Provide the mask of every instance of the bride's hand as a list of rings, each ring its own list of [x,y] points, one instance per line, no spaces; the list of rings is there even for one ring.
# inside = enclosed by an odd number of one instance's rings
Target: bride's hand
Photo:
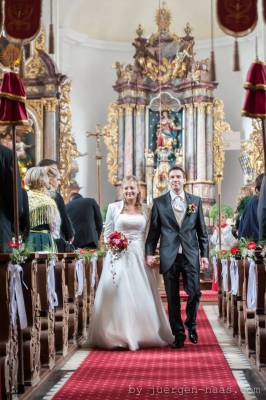
[[[149,267],[153,267],[154,262],[155,264],[156,258],[155,256],[148,255],[146,258],[146,263]]]

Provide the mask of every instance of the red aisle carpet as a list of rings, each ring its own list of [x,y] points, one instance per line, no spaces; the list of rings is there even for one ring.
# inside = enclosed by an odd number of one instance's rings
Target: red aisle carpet
[[[132,400],[136,399],[145,400],[159,399],[168,400],[180,399],[215,400],[240,400],[244,399],[220,348],[202,307],[200,307],[198,315],[198,324],[199,342],[196,346],[186,341],[185,348],[176,350],[169,348],[140,350],[135,352],[123,351],[107,351],[99,350],[91,352],[78,369],[53,398],[53,400],[83,400],[87,399],[102,400]]]

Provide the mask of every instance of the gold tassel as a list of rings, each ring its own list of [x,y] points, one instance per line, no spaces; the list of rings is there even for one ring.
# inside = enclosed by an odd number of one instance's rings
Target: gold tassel
[[[215,58],[215,54],[213,50],[212,49],[210,56],[210,79],[212,82],[216,82],[216,75]]]
[[[240,67],[239,54],[239,50],[237,38],[235,38],[234,49],[234,64],[233,71],[240,71]]]

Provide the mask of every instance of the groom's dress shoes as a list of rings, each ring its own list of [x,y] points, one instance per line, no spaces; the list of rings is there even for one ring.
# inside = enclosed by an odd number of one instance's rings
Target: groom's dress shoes
[[[184,346],[184,340],[177,340],[179,341],[175,341],[172,346],[172,348],[176,349],[183,348]]]
[[[195,329],[194,330],[190,330],[189,333],[189,339],[193,344],[197,344],[198,342],[198,335]]]
[[[182,348],[184,347],[185,337],[186,336],[182,337],[184,336],[181,337],[177,336],[176,335],[175,340],[172,346],[172,347],[178,349],[178,348]]]

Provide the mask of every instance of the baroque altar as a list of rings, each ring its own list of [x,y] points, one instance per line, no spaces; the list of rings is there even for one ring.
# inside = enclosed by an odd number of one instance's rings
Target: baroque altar
[[[170,165],[179,164],[183,166],[187,175],[186,190],[202,197],[205,207],[205,214],[208,215],[208,209],[215,201],[215,183],[222,172],[224,158],[222,134],[230,130],[229,125],[225,122],[222,101],[213,97],[217,83],[210,81],[209,60],[197,60],[194,51],[194,38],[191,34],[192,30],[188,23],[184,30],[184,36],[180,37],[170,31],[171,12],[164,6],[156,13],[157,31],[148,38],[143,37],[143,30],[140,25],[136,31],[137,35],[132,44],[135,49],[133,64],[124,65],[119,62],[115,63],[117,78],[113,87],[117,94],[117,100],[109,106],[107,123],[104,128],[107,157],[109,180],[117,189],[117,198],[119,198],[122,178],[127,175],[135,175],[141,183],[142,193],[148,204],[152,203],[153,198],[168,190],[167,175]]]

